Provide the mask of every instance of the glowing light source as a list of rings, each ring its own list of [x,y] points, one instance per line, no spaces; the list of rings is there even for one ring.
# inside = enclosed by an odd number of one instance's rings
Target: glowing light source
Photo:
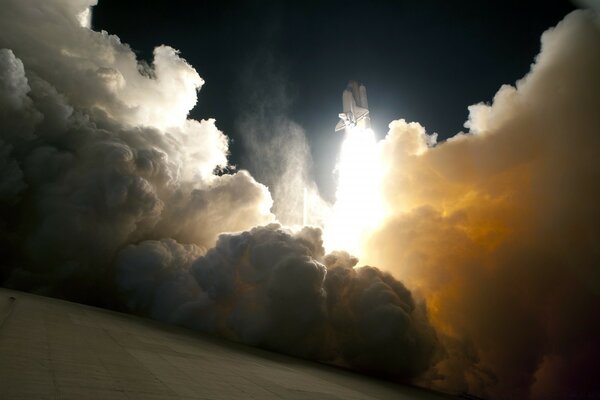
[[[381,191],[381,165],[378,146],[373,130],[357,127],[347,128],[337,167],[338,177],[338,185],[336,193],[336,200],[331,213],[325,224],[323,236],[326,251],[345,250],[359,257],[362,253],[361,244],[366,235],[380,224],[385,215]]]

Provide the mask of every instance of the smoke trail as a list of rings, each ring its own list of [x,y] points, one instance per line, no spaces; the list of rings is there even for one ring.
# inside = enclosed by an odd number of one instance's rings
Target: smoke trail
[[[505,85],[497,92],[492,105],[471,105],[467,132],[434,147],[420,124],[394,121],[382,145],[385,198],[393,214],[370,240],[367,261],[393,272],[427,301],[434,326],[442,336],[449,356],[439,364],[432,384],[493,398],[563,398],[600,394],[595,365],[600,357],[600,324],[594,315],[600,304],[600,211],[600,113],[600,21],[597,13],[576,11],[542,36],[542,48],[529,73],[514,86]]]
[[[294,101],[285,72],[276,64],[272,54],[268,50],[264,49],[250,59],[242,74],[239,85],[241,97],[238,101],[238,107],[243,110],[236,121],[237,128],[241,133],[241,141],[244,148],[242,163],[257,179],[268,186],[273,197],[273,211],[279,222],[289,226],[303,224],[304,194],[305,189],[310,207],[308,224],[320,225],[329,207],[320,197],[317,186],[310,176],[313,162],[311,152],[304,129],[290,118],[289,111]]]

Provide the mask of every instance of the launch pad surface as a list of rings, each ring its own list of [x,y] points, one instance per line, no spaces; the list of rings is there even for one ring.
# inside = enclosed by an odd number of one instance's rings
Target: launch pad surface
[[[195,332],[150,320],[68,302],[0,288],[0,399],[262,399],[332,400],[417,399],[444,399],[453,398],[424,390],[369,378],[334,368],[233,343]]]

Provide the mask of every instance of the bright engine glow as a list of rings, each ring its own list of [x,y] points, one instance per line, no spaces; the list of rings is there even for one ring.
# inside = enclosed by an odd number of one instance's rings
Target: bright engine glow
[[[378,146],[374,133],[371,129],[366,129],[358,127],[347,127],[337,168],[338,176],[338,185],[336,193],[336,200],[332,212],[324,228],[324,243],[327,251],[338,250],[344,250],[360,257],[363,239],[368,232],[377,227],[384,216],[383,203],[381,199],[381,170]]]

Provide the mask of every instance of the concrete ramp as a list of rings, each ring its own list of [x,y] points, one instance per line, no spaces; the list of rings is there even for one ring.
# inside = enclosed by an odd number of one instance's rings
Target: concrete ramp
[[[398,385],[329,367],[217,339],[203,334],[132,316],[44,297],[4,289],[0,289],[0,399],[226,399],[364,400],[387,399],[449,399],[450,397],[412,387]]]

